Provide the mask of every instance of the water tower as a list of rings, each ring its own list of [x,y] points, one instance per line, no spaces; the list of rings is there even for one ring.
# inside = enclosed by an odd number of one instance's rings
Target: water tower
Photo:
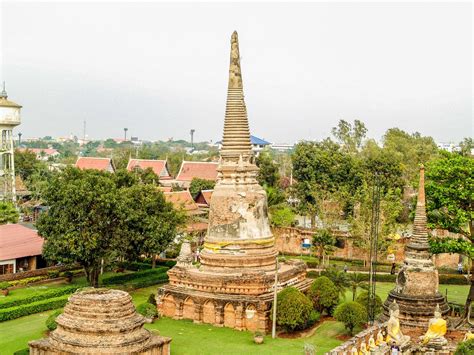
[[[21,123],[20,116],[20,112],[21,106],[13,102],[8,100],[7,94],[5,88],[5,83],[3,83],[3,89],[0,95],[0,200],[5,200],[15,202],[16,200],[15,178],[14,159],[13,128]]]

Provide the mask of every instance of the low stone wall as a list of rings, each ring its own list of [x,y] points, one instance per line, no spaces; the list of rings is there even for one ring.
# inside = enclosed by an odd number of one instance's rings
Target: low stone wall
[[[32,277],[47,275],[48,271],[56,270],[61,272],[68,270],[77,269],[81,266],[77,265],[65,265],[61,266],[55,266],[43,268],[39,269],[20,272],[9,274],[0,275],[0,282],[6,281],[10,281],[19,280]]]
[[[376,340],[378,332],[382,329],[383,334],[386,334],[386,328],[387,322],[383,323],[376,323],[372,326],[360,332],[350,339],[344,343],[333,349],[325,354],[330,355],[345,355],[351,353],[351,349],[355,347],[358,350],[360,350],[360,346],[364,341],[368,348],[369,340],[371,336]],[[379,352],[383,354],[383,351]]]

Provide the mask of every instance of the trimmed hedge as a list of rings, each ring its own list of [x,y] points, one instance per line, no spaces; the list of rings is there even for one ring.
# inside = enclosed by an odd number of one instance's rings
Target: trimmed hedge
[[[43,300],[28,304],[9,308],[5,309],[0,309],[0,322],[6,321],[29,315],[63,307],[67,302],[69,295],[65,295],[59,297]]]
[[[63,313],[63,309],[57,309],[51,314],[50,314],[45,323],[48,330],[52,331],[56,329],[57,327],[56,319],[59,315]]]
[[[147,270],[152,268],[151,261],[147,262],[130,262],[120,263],[119,266],[123,268],[128,270],[135,271]],[[168,268],[171,268],[175,266],[177,262],[174,260],[158,261],[157,259],[156,263],[156,267],[164,266]]]
[[[466,277],[462,275],[452,274],[439,274],[439,283],[441,284],[462,285],[466,285],[470,284]],[[395,282],[397,275],[385,274],[376,274],[376,282]],[[307,277],[311,278],[315,278],[320,277],[319,272],[313,271],[307,271]],[[369,281],[369,273],[361,273],[363,281]],[[325,275],[325,271],[321,271],[321,276]]]
[[[168,268],[166,267],[160,267],[158,268],[145,270],[132,273],[123,274],[115,276],[107,277],[102,280],[102,285],[106,286],[109,285],[123,284],[123,283],[150,276],[160,275],[167,272]]]
[[[74,293],[79,287],[77,286],[69,286],[71,287],[58,288],[36,293],[32,295],[13,297],[15,296],[5,298],[4,300],[0,301],[0,309],[8,308],[13,307],[20,306],[20,305],[32,303],[46,299],[55,298],[57,297]]]

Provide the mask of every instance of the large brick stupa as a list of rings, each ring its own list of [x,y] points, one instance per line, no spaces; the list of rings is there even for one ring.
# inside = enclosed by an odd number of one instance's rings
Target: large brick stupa
[[[244,98],[240,62],[238,35],[234,32],[231,38],[231,49],[228,90],[223,139],[218,170],[218,180],[210,201],[209,225],[202,252],[200,266],[194,266],[189,261],[183,248],[177,265],[168,272],[169,284],[162,287],[157,296],[159,314],[177,319],[186,319],[239,329],[267,331],[270,329],[270,314],[273,298],[277,251],[275,247],[275,240],[269,227],[266,192],[258,183],[256,178],[258,170],[250,141],[250,134],[246,107]],[[303,289],[309,288],[310,281],[306,279],[306,265],[299,261],[281,264],[278,271],[278,289],[290,285]]]

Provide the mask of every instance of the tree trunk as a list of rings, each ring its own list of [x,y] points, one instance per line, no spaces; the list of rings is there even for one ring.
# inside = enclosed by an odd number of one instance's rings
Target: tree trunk
[[[90,273],[90,277],[89,284],[91,287],[98,288],[99,286],[99,281],[100,267],[98,266],[93,266]]]
[[[152,256],[152,268],[153,270],[156,266],[156,254],[153,253]]]
[[[464,314],[464,319],[467,319],[469,315],[469,310],[471,306],[471,304],[474,300],[474,260],[471,260],[471,270],[470,285],[470,289],[466,300]],[[470,235],[471,241],[474,236],[474,220],[471,220],[469,224]]]

